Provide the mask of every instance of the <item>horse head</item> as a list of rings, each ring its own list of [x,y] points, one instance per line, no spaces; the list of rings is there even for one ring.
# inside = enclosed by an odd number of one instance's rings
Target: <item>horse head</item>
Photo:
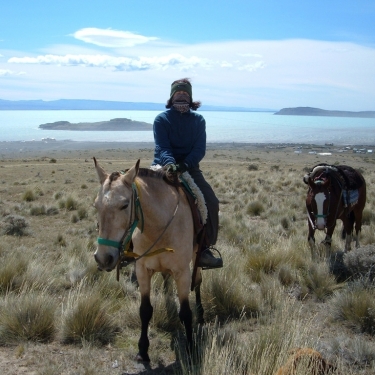
[[[97,250],[94,255],[99,270],[105,270],[109,272],[115,268],[120,258],[120,253],[123,247],[123,242],[134,218],[133,183],[138,173],[140,160],[131,168],[126,173],[114,172],[109,174],[100,166],[95,158],[93,158],[96,170],[99,178],[100,186],[94,205],[98,213],[98,229],[99,233]]]
[[[330,170],[327,166],[321,165],[316,167],[309,173],[304,176],[303,180],[309,187],[309,189],[306,200],[306,204],[309,216],[315,227],[320,230],[324,230],[327,225],[327,219],[329,215],[330,206],[330,191],[331,181]]]

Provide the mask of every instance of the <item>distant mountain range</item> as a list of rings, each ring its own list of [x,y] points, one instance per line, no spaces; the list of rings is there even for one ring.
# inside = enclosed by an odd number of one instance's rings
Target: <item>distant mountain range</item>
[[[284,108],[273,114],[278,115],[286,115],[291,116],[289,115],[308,116],[319,116],[342,117],[347,117],[368,118],[375,118],[375,111],[363,111],[355,112],[347,111],[329,110],[325,110],[317,108],[307,107],[296,107],[294,108]]]
[[[25,100],[17,101],[1,100],[0,98],[0,110],[150,110],[161,111],[165,110],[165,104],[160,103],[140,102],[125,102],[113,101],[91,100],[84,100],[64,99],[51,101],[35,100]],[[206,111],[215,111],[238,112],[274,112],[277,111],[273,109],[251,108],[239,107],[219,106],[203,105],[199,110]]]

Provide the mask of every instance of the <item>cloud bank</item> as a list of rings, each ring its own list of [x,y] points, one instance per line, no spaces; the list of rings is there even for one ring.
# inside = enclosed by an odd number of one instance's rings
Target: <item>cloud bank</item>
[[[312,106],[329,109],[374,110],[371,98],[375,97],[375,63],[375,49],[351,43],[295,39],[289,40],[270,40],[218,41],[210,43],[180,44],[130,32],[109,29],[83,28],[71,35],[73,42],[69,45],[57,45],[46,48],[43,54],[1,51],[5,63],[0,62],[0,78],[17,80],[15,84],[20,88],[24,84],[25,92],[30,93],[29,87],[34,87],[38,95],[44,94],[43,99],[74,98],[160,102],[160,98],[164,98],[164,88],[173,80],[185,76],[193,78],[194,87],[199,89],[200,99],[208,104],[277,108],[288,106]],[[14,73],[14,66],[22,67],[22,73]]]

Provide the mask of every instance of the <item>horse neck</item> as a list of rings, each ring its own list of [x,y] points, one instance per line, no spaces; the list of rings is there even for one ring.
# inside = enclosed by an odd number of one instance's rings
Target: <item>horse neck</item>
[[[150,176],[138,177],[135,182],[138,190],[139,198],[144,218],[145,224],[149,223],[152,225],[158,225],[156,224],[164,225],[170,218],[173,214],[175,210],[179,200],[178,196],[179,192],[176,188],[166,183],[161,179]]]

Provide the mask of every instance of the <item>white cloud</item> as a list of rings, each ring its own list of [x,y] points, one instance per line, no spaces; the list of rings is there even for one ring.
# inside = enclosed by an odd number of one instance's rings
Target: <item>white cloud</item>
[[[17,76],[27,74],[24,72],[15,72],[10,70],[0,69],[0,77],[3,76]]]
[[[48,65],[93,67],[110,68],[120,71],[149,70],[164,70],[170,68],[175,68],[182,71],[190,70],[195,68],[210,69],[214,67],[232,68],[240,70],[254,71],[264,67],[264,63],[260,61],[253,64],[244,64],[238,61],[231,62],[223,61],[218,62],[207,58],[194,56],[188,57],[178,54],[172,54],[164,56],[154,57],[140,57],[136,58],[122,57],[118,57],[106,55],[50,55],[42,55],[35,57],[13,57],[8,60],[9,63],[22,64],[35,64]]]
[[[99,46],[112,48],[131,47],[136,45],[146,43],[159,39],[155,37],[148,37],[127,31],[114,30],[110,29],[88,28],[83,28],[83,29],[76,31],[73,35],[76,39]]]
[[[372,83],[375,76],[375,48],[362,46],[358,44],[295,39],[291,40],[257,41],[220,41],[212,43],[188,44],[157,43],[139,44],[130,49],[117,48],[106,54],[102,53],[102,49],[88,44],[84,46],[71,45],[57,45],[45,48],[39,56],[18,51],[0,51],[6,57],[1,59],[0,68],[8,73],[18,69],[27,72],[21,84],[19,79],[14,78],[16,90],[9,95],[23,97],[31,94],[33,87],[36,97],[45,99],[62,98],[78,98],[158,102],[165,98],[165,87],[169,85],[171,80],[184,76],[193,78],[194,96],[206,104],[277,108],[288,106],[307,106],[353,110],[372,109],[375,87]],[[3,94],[10,91],[1,87]]]

